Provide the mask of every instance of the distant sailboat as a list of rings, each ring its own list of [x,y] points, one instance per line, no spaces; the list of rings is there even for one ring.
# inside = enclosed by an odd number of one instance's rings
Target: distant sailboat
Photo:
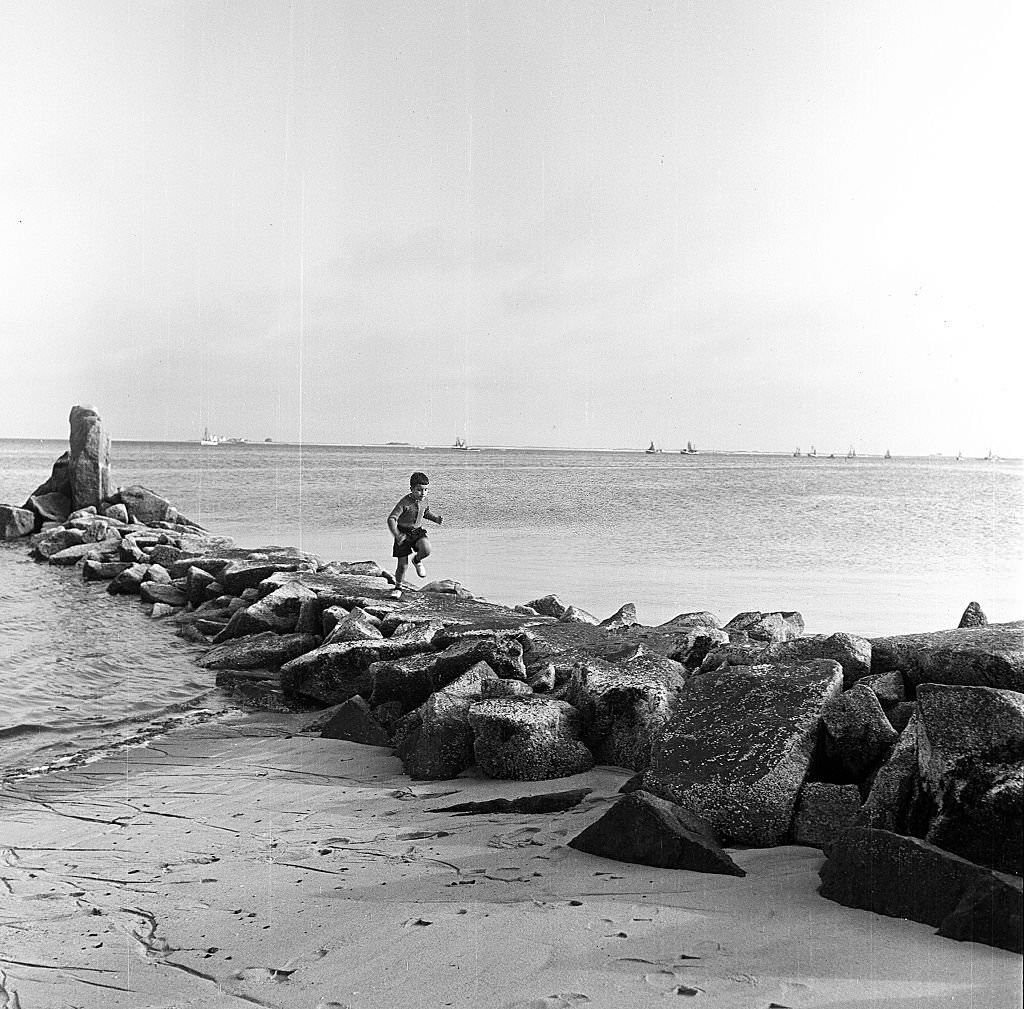
[[[958,462],[962,460],[962,453],[959,449],[955,461],[959,461]]]
[[[680,449],[680,454],[697,454],[698,451],[691,441],[688,441],[685,449]]]
[[[468,450],[468,445],[466,441],[462,437],[457,436],[453,445],[452,448],[456,450],[460,450],[464,451]]]
[[[216,446],[220,444],[221,439],[217,436],[211,436],[208,427],[204,429],[204,433],[202,438],[199,443],[204,446]]]
[[[809,453],[808,452],[808,457],[809,457],[813,458],[817,456],[816,449],[814,445],[813,444]]]
[[[645,451],[645,454],[654,454],[659,453],[662,451],[656,447],[654,441],[652,440],[649,446]]]
[[[856,458],[856,453],[855,448],[851,445],[849,449],[847,454],[847,458]]]
[[[892,458],[891,454],[889,449],[886,449],[885,453],[883,458],[888,460]]]
[[[800,457],[802,454],[801,449],[798,445],[793,453],[793,457]]]

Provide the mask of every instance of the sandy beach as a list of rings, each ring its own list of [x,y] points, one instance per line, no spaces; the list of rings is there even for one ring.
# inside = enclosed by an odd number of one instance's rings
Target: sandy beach
[[[225,1009],[246,1004],[286,1009],[398,1009],[402,1007],[614,1007],[671,1004],[681,997],[713,1007],[963,1007],[1002,1009],[1020,1004],[1021,957],[1001,949],[938,938],[931,927],[840,906],[817,895],[822,854],[813,848],[729,849],[746,878],[634,866],[575,852],[566,843],[605,811],[630,772],[612,766],[550,782],[493,782],[471,771],[450,782],[414,782],[390,751],[301,733],[311,716],[262,713],[194,726],[92,764],[9,783],[3,793],[1,1005],[9,1009],[136,1009]],[[581,804],[561,814],[460,814],[433,810],[458,803],[583,787],[594,789]]]

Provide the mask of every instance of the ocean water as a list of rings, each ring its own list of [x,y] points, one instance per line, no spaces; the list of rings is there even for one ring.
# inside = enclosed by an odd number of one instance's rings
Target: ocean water
[[[373,447],[115,442],[111,452],[115,484],[141,483],[170,499],[182,513],[243,546],[295,545],[329,560],[374,560],[392,566],[385,516],[407,487],[413,469],[429,473],[431,508],[445,517],[443,527],[429,527],[434,553],[428,562],[429,578],[452,578],[491,601],[514,604],[551,592],[603,619],[625,602],[635,602],[641,622],[654,625],[684,611],[709,609],[725,621],[742,610],[799,610],[809,633],[843,631],[872,636],[954,627],[968,601],[978,600],[992,622],[1024,618],[1024,465],[1016,460],[821,458],[752,455],[484,449],[466,452],[403,446]],[[211,691],[214,676],[193,664],[199,649],[174,636],[172,626],[149,620],[136,600],[109,597],[101,585],[82,583],[79,569],[61,570],[29,561],[25,543],[0,544],[0,766],[23,766],[100,745],[192,704],[223,705]],[[66,443],[0,440],[0,501],[19,505],[47,476]]]

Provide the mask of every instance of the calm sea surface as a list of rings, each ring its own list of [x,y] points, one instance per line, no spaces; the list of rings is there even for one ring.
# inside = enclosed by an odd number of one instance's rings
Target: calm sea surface
[[[954,627],[967,601],[978,600],[992,622],[1024,618],[1024,466],[1017,460],[819,458],[740,455],[388,448],[114,442],[111,459],[115,484],[141,483],[170,499],[182,513],[243,546],[296,545],[327,560],[375,560],[390,568],[390,539],[383,521],[417,469],[429,473],[431,507],[446,518],[442,528],[429,527],[434,549],[428,577],[451,578],[495,602],[514,604],[551,592],[603,619],[625,602],[635,602],[641,622],[655,624],[682,612],[708,608],[725,621],[741,610],[799,609],[810,633],[843,630],[870,636]],[[0,545],[0,766],[24,766],[113,740],[211,690],[213,675],[193,665],[198,650],[174,636],[172,626],[149,621],[137,602],[108,596],[102,585],[83,585],[78,569],[62,570],[28,561],[25,543]],[[0,440],[0,501],[19,505],[48,475],[66,442]]]

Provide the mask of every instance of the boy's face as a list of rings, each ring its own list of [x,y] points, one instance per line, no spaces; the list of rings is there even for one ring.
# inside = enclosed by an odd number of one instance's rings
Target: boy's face
[[[427,486],[422,484],[414,484],[411,488],[411,494],[415,500],[420,501],[427,495]]]

